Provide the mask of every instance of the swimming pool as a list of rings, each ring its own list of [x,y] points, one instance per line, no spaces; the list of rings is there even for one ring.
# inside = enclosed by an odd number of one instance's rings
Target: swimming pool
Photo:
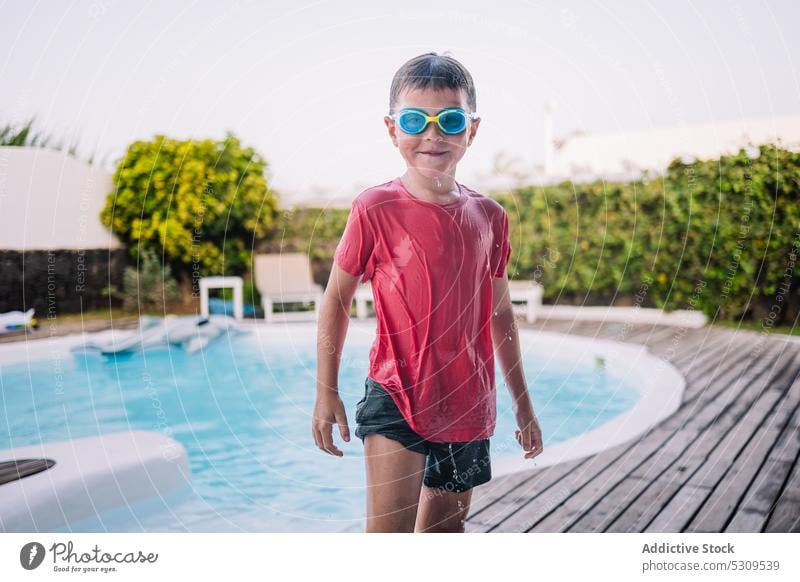
[[[76,356],[67,349],[79,342],[79,336],[28,342],[25,359],[5,357],[0,345],[0,387],[2,394],[0,422],[0,449],[134,429],[157,431],[178,440],[188,451],[192,480],[189,488],[163,499],[155,498],[65,526],[63,531],[362,531],[366,497],[362,442],[354,436],[345,444],[335,430],[335,439],[345,456],[336,458],[317,449],[310,434],[310,416],[314,405],[316,364],[316,327],[312,322],[252,326],[249,334],[230,337],[192,355],[175,348],[118,356]],[[641,375],[628,352],[621,355],[605,344],[558,334],[520,330],[524,367],[544,436],[545,449],[597,433],[642,404]],[[351,322],[340,369],[340,390],[353,434],[355,403],[362,397],[368,365],[368,351],[375,332],[374,323]],[[493,470],[517,462],[522,452],[513,436],[516,427],[508,393],[497,364],[498,407],[497,428],[491,442]],[[523,465],[532,469],[535,459]]]

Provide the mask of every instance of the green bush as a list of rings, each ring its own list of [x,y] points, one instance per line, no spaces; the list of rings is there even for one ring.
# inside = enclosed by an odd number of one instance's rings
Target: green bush
[[[770,317],[773,324],[796,317],[800,305],[800,275],[794,270],[800,229],[800,154],[766,144],[748,154],[744,151],[720,159],[685,163],[675,159],[664,176],[638,182],[574,184],[523,188],[497,197],[508,213],[512,224],[512,257],[509,272],[514,278],[539,280],[544,285],[545,299],[600,304],[621,304],[660,307],[666,309],[701,309],[710,319],[735,319],[747,314],[757,318]]]
[[[164,254],[167,262],[184,287],[184,292],[196,291],[194,283],[199,277],[218,275],[244,275],[251,262],[251,250],[257,241],[268,238],[277,214],[278,197],[268,188],[265,176],[266,163],[252,148],[243,148],[238,139],[229,133],[224,141],[200,140],[174,140],[158,134],[152,141],[137,141],[131,145],[114,173],[115,191],[109,194],[100,218],[130,250],[134,259],[139,249],[152,249]]]
[[[140,256],[139,266],[127,266],[124,271],[123,278],[123,289],[119,291],[116,287],[111,286],[105,289],[105,294],[109,294],[122,300],[122,308],[127,311],[156,312],[165,312],[170,304],[180,301],[181,297],[180,289],[171,272],[169,265],[164,264],[152,249],[144,249]]]

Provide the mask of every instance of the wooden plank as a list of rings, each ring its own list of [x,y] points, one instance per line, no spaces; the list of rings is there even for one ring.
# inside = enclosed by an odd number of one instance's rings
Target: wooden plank
[[[793,372],[788,379],[790,387],[784,393],[780,401],[745,445],[734,461],[720,467],[725,471],[722,478],[694,517],[682,531],[699,532],[723,532],[735,513],[745,494],[759,472],[766,464],[771,451],[796,410],[800,401],[800,372],[796,358],[792,368]],[[770,389],[781,390],[780,382],[785,380],[779,379]],[[759,527],[753,532],[761,532]]]
[[[763,360],[760,364],[758,356],[749,357],[743,356],[742,352],[746,353],[750,344],[745,340],[741,338],[735,338],[731,341],[723,345],[718,352],[714,352],[710,358],[698,360],[699,371],[709,374],[714,370],[723,369],[728,366],[733,361],[744,359],[752,363],[751,366],[763,366]],[[693,382],[688,383],[684,395],[684,403],[688,403],[696,399],[699,393],[704,389],[702,383]],[[691,368],[678,368],[687,376],[692,375]]]
[[[589,500],[584,500],[579,512],[581,516],[570,526],[569,531],[603,531],[613,523],[622,511],[628,507],[666,466],[670,466],[678,460],[688,447],[703,440],[698,438],[705,428],[698,420],[700,413],[709,408],[715,414],[726,405],[719,396],[728,389],[730,385],[748,384],[749,362],[744,359],[736,359],[729,366],[717,371],[703,382],[706,387],[695,402],[684,403],[675,414],[650,432],[648,439],[647,455],[634,464],[623,467],[611,465],[600,478],[606,483]],[[680,472],[682,464],[676,464],[676,470]]]
[[[630,335],[636,327],[636,326],[629,323],[615,322],[609,322],[604,325],[597,336],[603,339],[613,341],[621,341],[619,342],[629,341],[629,337]]]
[[[715,380],[719,380],[721,376],[727,378],[732,375],[725,373],[735,367],[742,374],[746,374],[748,370],[747,366],[753,366],[750,362],[741,357],[740,352],[748,345],[743,341],[737,338],[715,346],[713,350],[700,352],[702,357],[697,358],[688,365],[678,366],[679,372],[683,374],[686,381],[686,387],[682,400],[682,406],[684,407],[693,403],[708,393],[709,389],[713,387],[719,387]]]
[[[607,462],[598,455],[593,455],[583,464],[567,473],[556,483],[545,491],[535,492],[522,487],[515,497],[503,499],[503,513],[495,515],[494,524],[486,531],[507,532],[525,532],[562,507],[566,501],[574,496],[577,490],[582,484],[591,480],[593,476],[603,469]],[[537,528],[537,531],[543,531],[554,532],[563,531],[564,521],[550,520],[546,528]],[[619,446],[616,452],[620,452]]]
[[[768,533],[800,533],[800,497],[798,493],[800,482],[800,474],[795,470],[791,477],[793,486],[790,493],[782,494],[777,503],[769,519],[764,531]]]
[[[510,507],[533,498],[552,487],[566,475],[573,471],[580,470],[581,465],[587,460],[584,458],[554,465],[532,472],[519,473],[507,476],[503,483],[493,484],[493,489],[487,491],[485,487],[476,488],[476,494],[480,493],[477,499],[473,499],[470,509],[470,514],[466,521],[469,525],[469,532],[484,532],[491,531],[496,524],[503,520],[508,513]],[[473,510],[475,501],[477,501],[477,509]]]
[[[733,346],[744,345],[743,339],[736,335],[725,332],[715,331],[708,335],[701,335],[689,341],[685,342],[690,349],[686,349],[682,350],[670,358],[668,353],[660,354],[664,359],[681,368],[687,367],[700,356],[704,354],[717,353],[723,353],[728,350]]]
[[[667,430],[660,429],[663,423],[642,436],[637,442],[623,444],[595,456],[582,472],[568,475],[564,480],[566,488],[576,492],[569,498],[543,519],[534,525],[534,531],[563,531],[590,509],[592,505],[605,498],[609,489],[628,475],[631,469],[650,457],[656,452],[670,449],[677,443],[681,443],[680,451],[688,444],[694,441],[697,435],[692,433],[692,428],[677,431],[680,425],[684,424],[688,416],[686,409],[680,410],[675,414],[684,420]],[[532,521],[526,517],[524,507],[518,510],[497,528],[503,531],[520,531],[520,527]],[[747,363],[739,360],[715,380],[721,386],[726,385],[727,378],[739,372],[744,373]],[[548,505],[547,500],[540,497],[536,502]],[[591,526],[582,531],[595,531],[595,527]],[[646,482],[640,482],[640,487],[646,486]],[[709,395],[717,393],[709,391]]]
[[[472,498],[474,502],[484,497],[483,507],[472,505],[475,510],[467,521],[467,531],[593,531],[579,528],[583,517],[597,512],[612,489],[619,493],[627,488],[627,498],[645,504],[646,496],[651,494],[658,500],[657,488],[648,487],[654,482],[652,476],[630,473],[620,481],[620,475],[654,457],[655,451],[645,458],[639,453],[625,456],[632,448],[629,443],[572,464],[568,471],[553,472],[549,481],[530,477],[556,468],[552,467],[529,473],[524,477],[510,475],[475,490],[485,492]],[[747,415],[748,410],[719,398],[727,378],[735,377],[738,385],[749,380],[756,384],[775,357],[775,339],[759,334],[741,334],[732,330],[704,328],[700,330],[690,330],[681,336],[668,332],[661,333],[651,349],[655,353],[668,354],[690,368],[687,384],[688,407],[684,405],[662,428],[673,428],[675,432],[666,442],[659,456],[668,459],[699,440],[697,435],[724,436],[714,422],[721,412],[726,422]],[[707,486],[712,472],[705,473],[706,479],[674,479],[661,483],[671,487],[668,498],[677,503],[701,508],[697,518],[702,519],[702,498],[722,494],[728,481],[742,491],[742,482],[748,485],[738,510],[729,523],[732,532],[744,524],[764,524],[767,512],[776,496],[777,482],[792,471],[779,501],[781,515],[773,511],[764,530],[796,531],[800,501],[797,453],[800,448],[797,423],[800,419],[800,408],[796,408],[791,422],[787,423],[777,439],[769,438],[774,444],[762,469],[749,483],[742,477],[748,467],[743,460],[764,452],[765,444],[755,436],[745,443],[748,453],[736,455],[727,480]],[[701,412],[696,419],[707,424],[701,434],[692,418],[676,419],[684,409]],[[571,505],[573,514],[559,522],[555,516]],[[639,439],[634,448],[653,438],[656,428]],[[751,415],[765,412],[764,400]],[[598,330],[598,336],[608,337],[608,326]],[[765,420],[757,431],[769,430]],[[700,372],[711,375],[711,382],[701,376]],[[746,392],[751,399],[759,392],[751,393],[752,387]],[[563,322],[566,329],[575,328],[570,322]],[[548,522],[555,526],[551,530],[544,527]],[[757,531],[751,525],[743,531]],[[770,433],[774,438],[774,422]],[[729,450],[726,445],[717,451]],[[591,328],[582,326],[584,333]]]
[[[475,488],[471,499],[470,512],[467,521],[474,519],[477,514],[508,493],[526,481],[532,478],[534,471],[519,471],[514,473],[504,475],[500,477],[494,477],[488,483]]]
[[[795,533],[800,532],[800,457],[795,459],[793,468],[773,510],[768,519],[763,532],[774,533],[782,532],[787,533]]]
[[[663,352],[667,352],[671,351],[676,352],[683,351],[690,345],[699,343],[702,341],[709,341],[713,333],[713,328],[707,327],[699,329],[668,328],[668,332],[662,336],[658,341],[648,345],[654,353],[659,355]],[[641,337],[637,335],[636,340],[641,342]]]
[[[691,341],[685,342],[676,348],[668,347],[664,342],[648,347],[649,352],[676,367],[685,377],[698,369],[710,368],[709,363],[715,363],[719,361],[720,356],[731,350],[731,346],[741,345],[734,336],[715,334],[710,341],[707,336],[698,333]]]
[[[622,338],[623,340],[632,343],[649,346],[648,347],[657,345],[667,341],[672,337],[675,332],[674,328],[666,326],[658,326],[642,330],[642,333],[630,334]]]
[[[726,528],[725,532],[747,532],[762,531],[779,497],[785,482],[792,469],[795,460],[800,452],[800,406],[797,406],[791,420],[784,428],[776,444],[773,448],[756,478],[749,488],[739,509]]]
[[[573,326],[569,329],[571,334],[592,337],[597,337],[603,325],[603,322],[589,321],[574,321]]]
[[[620,323],[606,323],[598,336],[604,339],[614,341],[633,343],[641,343],[633,338],[646,338],[653,328],[652,324],[642,324]]]
[[[530,479],[533,474],[526,471],[510,475],[506,475],[499,479],[495,479],[483,486],[476,488],[470,506],[471,516],[475,515],[485,507],[489,505],[510,491],[515,489]],[[694,351],[694,348],[687,346],[687,349]]]
[[[721,532],[734,511],[739,499],[757,471],[760,460],[742,454],[770,417],[785,411],[779,420],[781,429],[792,412],[793,406],[780,407],[780,402],[786,402],[789,395],[789,388],[798,372],[798,364],[794,354],[783,354],[788,356],[779,365],[784,367],[771,376],[760,380],[762,387],[755,395],[755,403],[741,398],[725,413],[737,420],[725,431],[712,451],[703,458],[694,473],[688,476],[681,475],[680,481],[694,491],[705,491],[705,497],[695,494],[683,500],[680,495],[672,498],[647,526],[644,531],[661,532],[694,531],[701,532]],[[723,422],[715,422],[703,438],[709,441],[717,440],[718,435],[710,433],[723,426]],[[760,452],[764,457],[777,438],[778,429],[773,437]]]
[[[634,343],[640,343],[641,338],[647,337],[653,330],[654,326],[648,323],[628,323],[619,324],[615,329],[617,332],[617,336],[623,341]],[[612,331],[610,327],[608,331]]]
[[[647,342],[648,346],[652,345],[653,346],[661,344],[670,341],[674,335],[675,331],[673,327],[663,327],[652,334],[650,338]],[[693,332],[692,336],[699,335],[694,333]]]
[[[725,358],[732,349],[737,349],[744,344],[735,338],[725,338],[715,337],[712,342],[705,340],[702,348],[693,342],[682,346],[679,350],[666,353],[662,344],[648,348],[650,352],[677,369],[680,373],[686,377],[703,371],[707,371],[718,365],[721,360]]]
[[[686,358],[680,358],[680,361],[671,362],[685,378],[696,378],[711,374],[717,369],[724,364],[725,360],[741,349],[745,344],[736,338],[732,340],[727,339],[715,344],[708,349],[697,351],[690,348],[691,354]],[[696,382],[687,382],[686,388],[683,398],[685,402],[696,395],[695,387],[701,385]]]
[[[684,377],[686,382],[686,387],[682,399],[684,405],[697,397],[699,391],[706,390],[708,381],[730,367],[730,362],[735,362],[739,360],[737,355],[738,351],[747,345],[735,338],[731,341],[726,340],[722,343],[715,345],[712,349],[695,352],[692,360],[686,364],[673,364]],[[694,347],[689,349],[694,352]]]
[[[725,451],[726,439],[741,443],[741,438],[749,438],[754,428],[769,412],[781,396],[780,392],[766,389],[774,377],[773,366],[780,366],[780,373],[784,375],[793,362],[793,358],[786,362],[781,349],[764,375],[759,362],[738,379],[734,384],[714,401],[714,406],[705,407],[692,417],[692,422],[699,422],[703,428],[701,436],[682,453],[679,458],[665,463],[661,459],[645,464],[633,473],[640,478],[651,481],[647,488],[647,494],[636,499],[621,512],[605,531],[615,532],[650,531],[681,531],[683,523],[688,521],[698,506],[689,507],[676,504],[701,502],[703,489],[709,492],[719,478],[719,472],[711,461],[715,450]],[[676,498],[676,494],[688,480],[693,480],[693,490],[690,495]],[[744,422],[746,434],[736,430],[740,420]],[[662,520],[655,521],[656,516],[663,514]],[[673,498],[676,505],[671,505]]]
[[[532,475],[528,472],[522,472],[504,476],[500,479],[493,480],[484,486],[476,489],[472,499],[471,508],[474,515],[484,507],[511,490],[528,480]]]
[[[534,468],[493,478],[490,482],[475,489],[471,500],[469,516],[466,520],[475,519],[478,514],[483,511],[505,495],[512,494],[521,486],[527,483],[529,487],[540,487],[543,481],[549,482],[553,476],[562,471],[567,472],[581,463],[586,459],[575,459],[563,463],[538,469]]]
[[[572,473],[565,478],[565,488],[570,489],[577,489],[581,487],[581,481],[587,481],[608,467],[613,462],[620,464],[638,463],[652,451],[649,447],[645,452],[640,452],[641,446],[646,445],[645,434],[639,442],[631,441],[622,444],[594,456],[590,464],[581,468],[581,472]],[[515,531],[531,520],[526,516],[519,525],[513,521],[504,524],[503,531]],[[678,439],[686,439],[686,443],[692,442],[696,436],[687,430],[680,434]],[[537,529],[537,531],[560,531],[556,524],[549,524],[546,529]],[[538,498],[537,502],[549,506],[555,505],[550,500]],[[522,508],[524,504],[509,509],[510,514]],[[659,442],[657,446],[664,446]]]
[[[657,344],[653,345],[651,351],[674,364],[678,361],[677,354],[681,353],[688,354],[700,352],[708,349],[715,343],[728,338],[728,334],[721,333],[716,328],[710,327],[706,327],[699,329],[695,329],[677,328],[665,338]]]

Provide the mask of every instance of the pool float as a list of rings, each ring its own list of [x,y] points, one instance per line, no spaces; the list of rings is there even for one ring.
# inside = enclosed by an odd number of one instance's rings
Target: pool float
[[[84,344],[74,347],[71,351],[96,352],[102,355],[129,353],[173,345],[182,348],[188,353],[194,353],[208,346],[212,342],[228,335],[237,335],[249,332],[242,329],[233,317],[221,315],[212,315],[207,317],[197,316],[168,316],[162,319],[149,316],[141,316],[138,329],[120,333],[115,331],[110,338],[87,340]]]

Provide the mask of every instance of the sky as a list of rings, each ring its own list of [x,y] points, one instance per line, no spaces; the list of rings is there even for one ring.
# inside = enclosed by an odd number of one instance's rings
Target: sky
[[[285,200],[312,196],[353,198],[361,189],[401,175],[406,169],[383,124],[392,76],[405,61],[423,52],[447,52],[468,67],[477,87],[477,109],[482,119],[478,135],[459,165],[456,179],[468,185],[491,173],[498,153],[515,160],[523,170],[544,163],[544,105],[555,103],[554,130],[557,138],[574,132],[601,133],[740,119],[767,118],[800,113],[800,37],[794,28],[800,20],[800,3],[792,0],[540,2],[526,1],[391,2],[377,1],[237,1],[225,2],[20,1],[0,2],[0,126],[37,116],[37,126],[69,141],[77,137],[83,157],[96,150],[110,169],[131,142],[161,134],[180,139],[223,138],[228,129],[267,159],[270,183]]]

